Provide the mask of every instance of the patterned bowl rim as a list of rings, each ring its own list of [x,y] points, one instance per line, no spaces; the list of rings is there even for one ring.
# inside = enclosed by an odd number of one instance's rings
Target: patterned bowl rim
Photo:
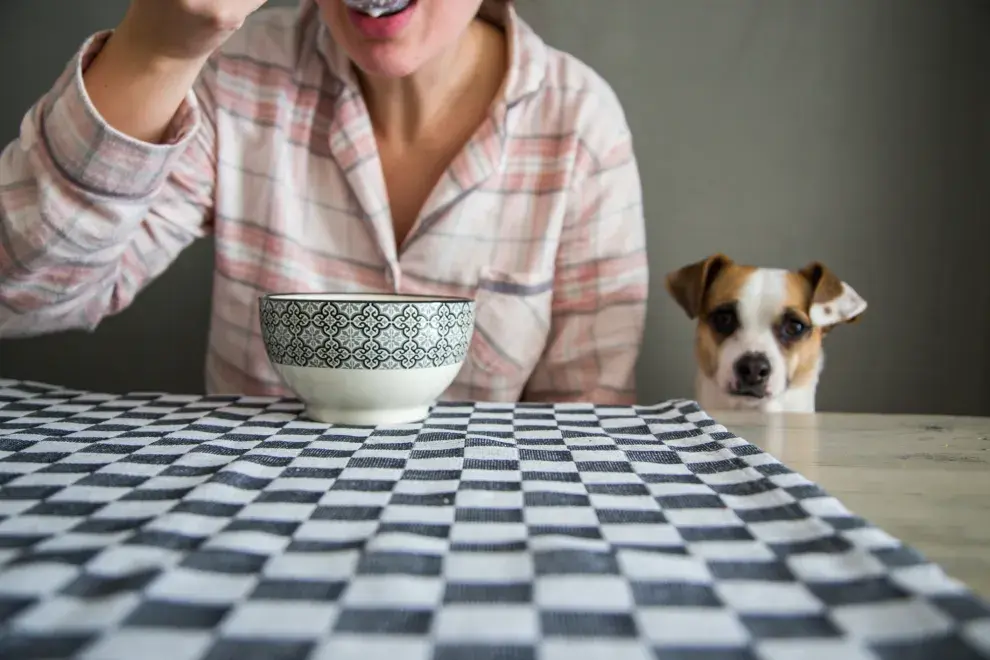
[[[410,294],[335,292],[281,292],[264,294],[259,297],[259,301],[287,301],[340,303],[379,304],[419,304],[442,303],[474,303],[471,298],[451,296]]]

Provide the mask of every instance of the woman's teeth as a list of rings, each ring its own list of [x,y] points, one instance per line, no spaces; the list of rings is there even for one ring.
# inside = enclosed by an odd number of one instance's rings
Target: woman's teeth
[[[397,13],[403,10],[410,4],[411,0],[344,0],[346,5],[351,8],[376,18],[391,14]]]

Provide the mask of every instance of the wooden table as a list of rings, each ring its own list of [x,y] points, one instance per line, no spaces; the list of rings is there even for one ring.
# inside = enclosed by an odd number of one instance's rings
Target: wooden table
[[[990,418],[876,415],[821,413],[813,415],[761,415],[753,413],[723,412],[712,415],[731,431],[766,450],[794,470],[815,481],[852,511],[917,549],[984,598],[990,599]]]

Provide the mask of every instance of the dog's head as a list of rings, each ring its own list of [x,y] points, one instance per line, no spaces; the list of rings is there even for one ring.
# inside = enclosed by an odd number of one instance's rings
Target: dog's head
[[[792,387],[800,387],[816,381],[820,370],[822,338],[836,325],[855,321],[868,305],[854,290],[823,265],[815,262],[798,271],[752,267],[737,264],[724,255],[717,254],[668,274],[666,280],[667,290],[691,319],[697,319],[696,352],[701,372],[729,397],[741,404],[750,403],[755,407],[779,396]]]

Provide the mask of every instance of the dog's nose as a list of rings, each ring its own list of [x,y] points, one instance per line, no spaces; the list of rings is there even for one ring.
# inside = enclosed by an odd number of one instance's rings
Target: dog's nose
[[[759,353],[747,353],[740,357],[736,362],[734,366],[735,373],[739,381],[740,385],[748,387],[755,387],[764,385],[770,376],[771,370],[771,366],[769,360],[765,354]]]

